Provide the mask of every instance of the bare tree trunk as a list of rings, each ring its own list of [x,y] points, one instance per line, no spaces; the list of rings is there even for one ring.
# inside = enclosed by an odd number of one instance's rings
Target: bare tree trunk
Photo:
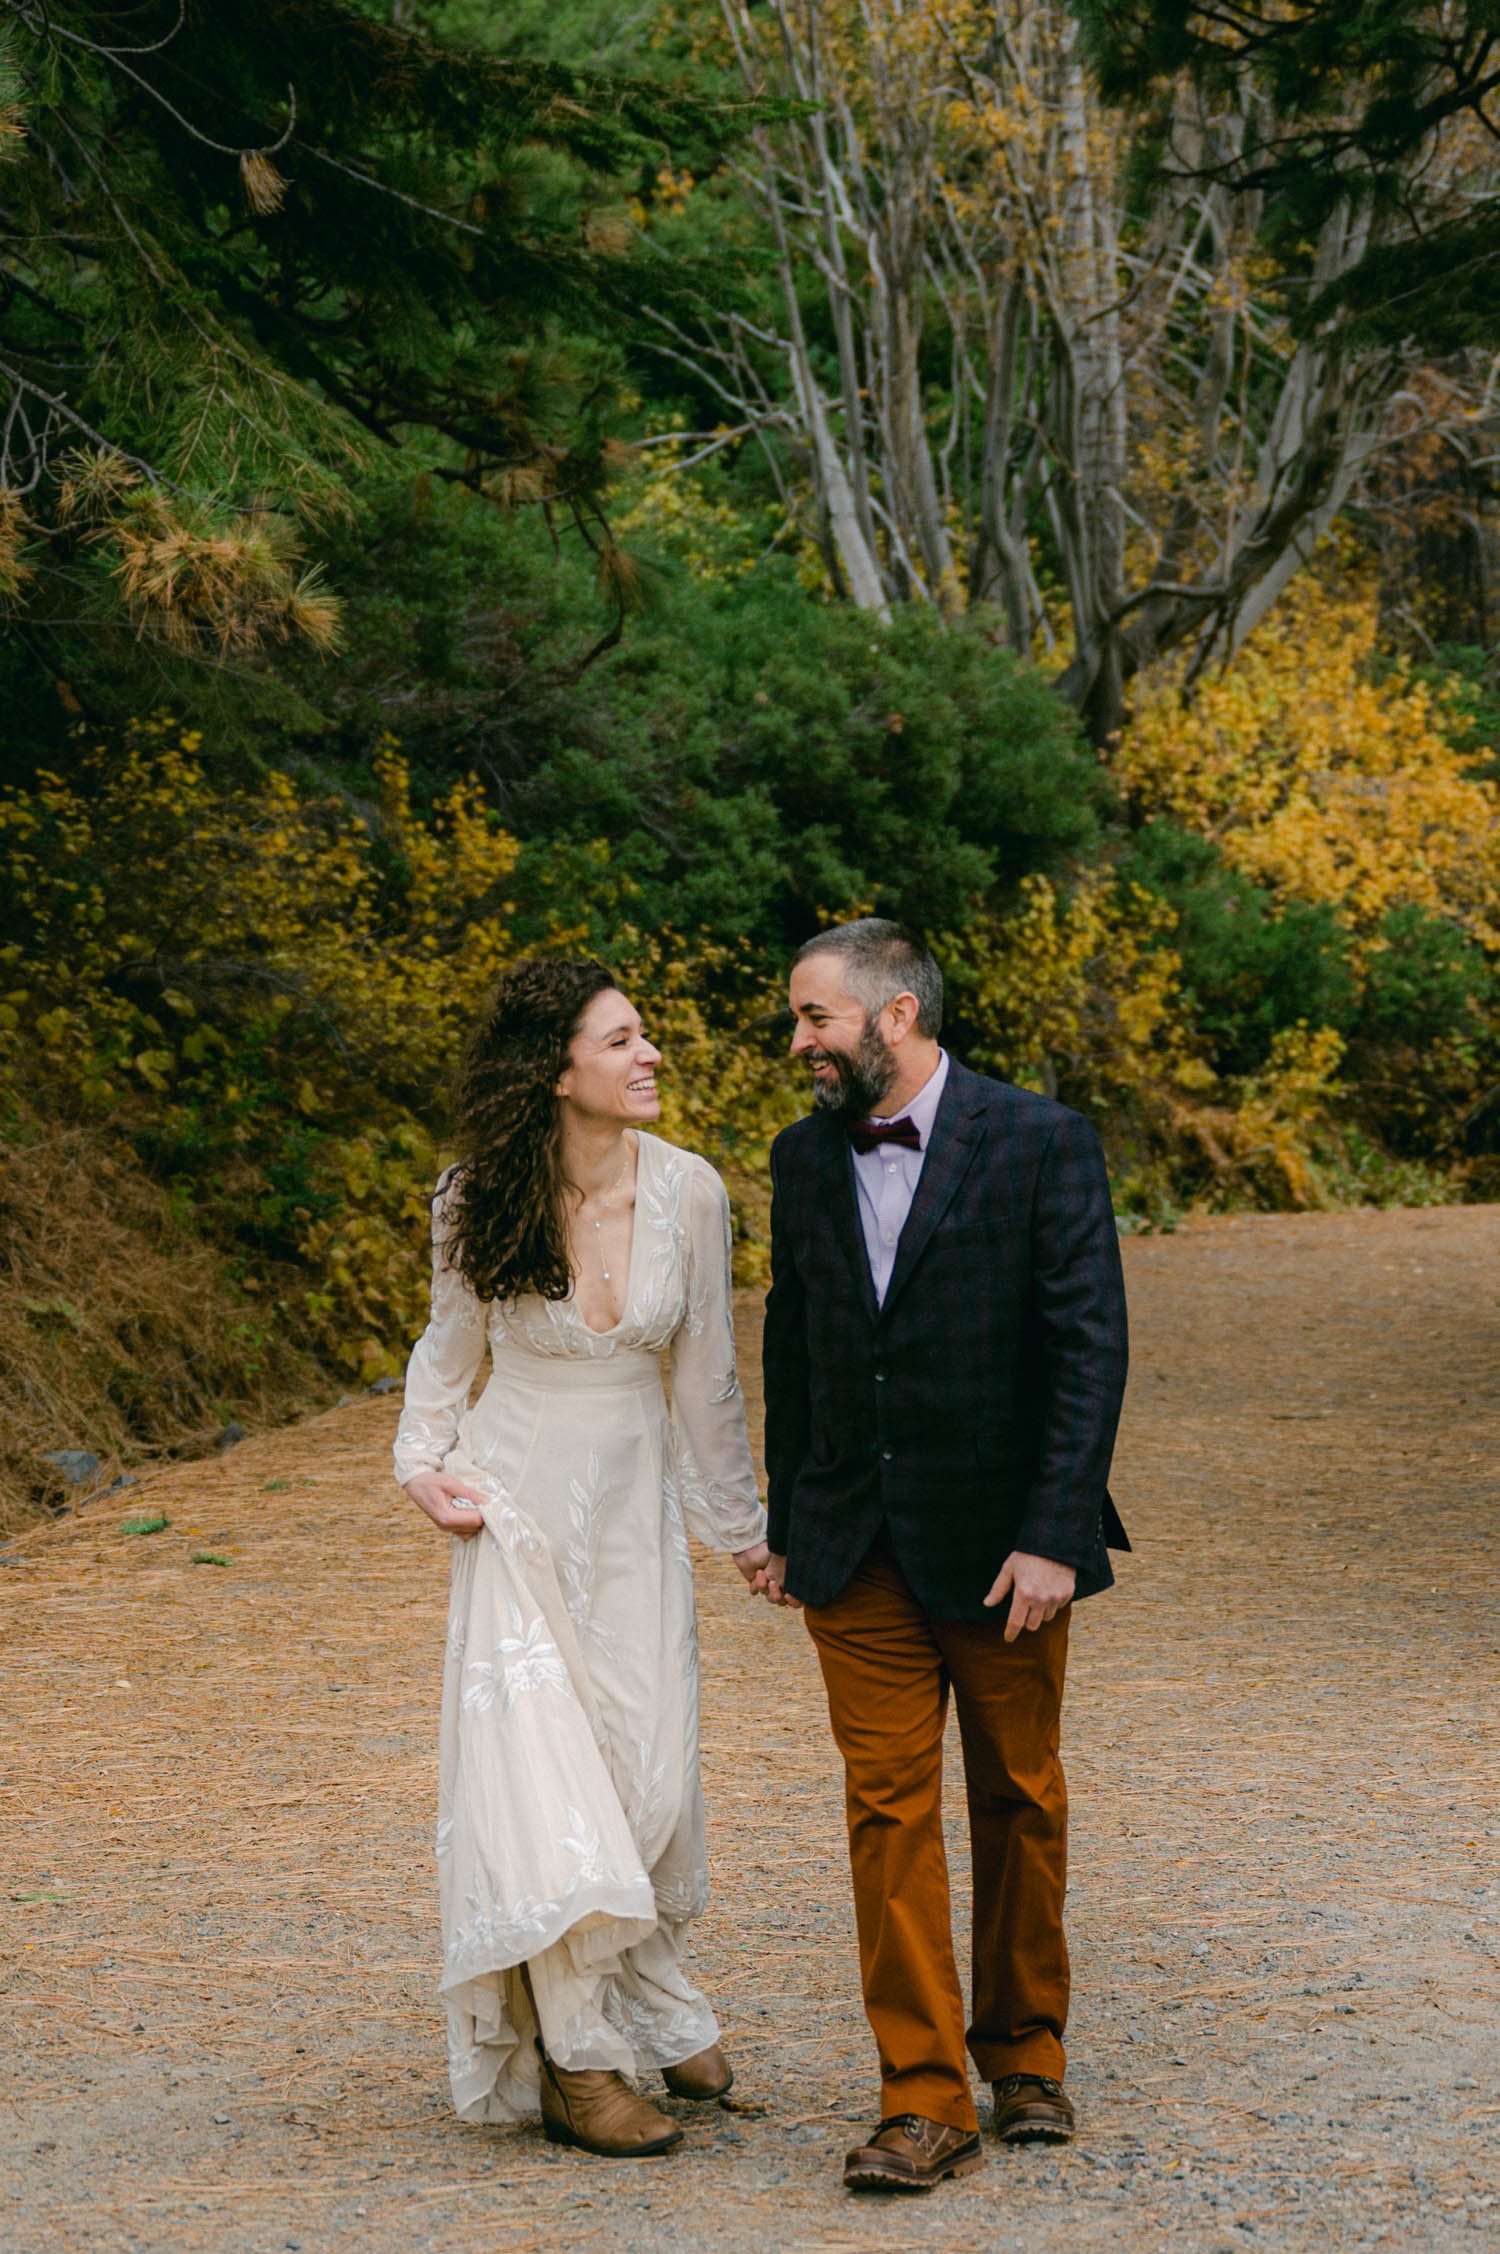
[[[1012,527],[1009,512],[1012,496],[1011,462],[1018,376],[1018,342],[1024,298],[1019,280],[1003,283],[990,322],[988,383],[985,390],[977,522],[970,567],[970,595],[975,602],[999,602],[1005,615],[1009,644],[1018,654],[1028,652],[1034,616],[1034,585],[1026,542]]]
[[[1062,34],[1058,96],[1062,202],[1054,307],[1059,363],[1056,389],[1060,467],[1057,514],[1072,602],[1077,651],[1074,667],[1082,677],[1073,695],[1093,740],[1103,745],[1123,721],[1123,671],[1116,624],[1124,587],[1126,451],[1116,215],[1095,177],[1100,161],[1091,144],[1088,92],[1079,52],[1080,30],[1070,18]]]

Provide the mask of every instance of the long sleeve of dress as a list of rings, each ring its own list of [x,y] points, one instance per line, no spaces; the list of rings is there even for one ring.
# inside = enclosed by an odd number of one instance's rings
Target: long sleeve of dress
[[[758,1494],[736,1364],[732,1311],[730,1210],[723,1183],[706,1161],[693,1164],[687,1192],[689,1249],[687,1299],[684,1317],[671,1346],[672,1415],[677,1434],[682,1509],[690,1531],[709,1547],[736,1552],[765,1539],[766,1515]]]
[[[394,1448],[395,1477],[402,1486],[421,1471],[439,1469],[453,1444],[486,1343],[486,1310],[446,1256],[450,1230],[445,1181],[440,1184],[433,1204],[432,1276],[429,1321],[408,1362],[404,1400]]]

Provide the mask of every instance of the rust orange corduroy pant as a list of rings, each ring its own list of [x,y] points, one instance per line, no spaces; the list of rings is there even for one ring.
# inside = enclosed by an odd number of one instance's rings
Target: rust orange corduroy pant
[[[981,1622],[938,1619],[925,1611],[909,1588],[884,1535],[838,1598],[804,1613],[821,1662],[834,1737],[845,1763],[849,1840],[864,2000],[879,2052],[883,2117],[911,2112],[971,2132],[977,2125],[964,2051],[987,2082],[1018,2071],[1062,2078],[1070,1970],[1063,1929],[1067,1801],[1058,1740],[1070,1611],[1007,1645],[1003,1636],[1005,1605]],[[941,1823],[942,1742],[950,1685],[957,1706],[965,1770],[973,1867],[972,2019],[967,2031],[952,1941],[948,1873]]]

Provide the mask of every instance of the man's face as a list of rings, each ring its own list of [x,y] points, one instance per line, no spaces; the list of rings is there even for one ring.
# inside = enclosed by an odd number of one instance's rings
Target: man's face
[[[819,950],[793,968],[788,998],[795,1025],[790,1047],[793,1057],[806,1060],[811,1068],[815,1105],[859,1118],[876,1111],[898,1076],[898,1062],[884,1035],[883,1012],[869,1013],[845,985],[842,959],[832,951]]]

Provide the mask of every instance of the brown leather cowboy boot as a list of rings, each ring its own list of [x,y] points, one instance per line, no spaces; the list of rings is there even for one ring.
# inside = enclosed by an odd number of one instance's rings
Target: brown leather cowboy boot
[[[610,2157],[644,2157],[664,2153],[682,2141],[683,2131],[629,2086],[618,2073],[599,2070],[563,2070],[541,2053],[540,2108],[547,2141]]]
[[[728,2093],[733,2083],[733,2073],[722,2049],[716,2043],[680,2062],[661,2069],[667,2090],[675,2097],[700,2101],[714,2100]]]

